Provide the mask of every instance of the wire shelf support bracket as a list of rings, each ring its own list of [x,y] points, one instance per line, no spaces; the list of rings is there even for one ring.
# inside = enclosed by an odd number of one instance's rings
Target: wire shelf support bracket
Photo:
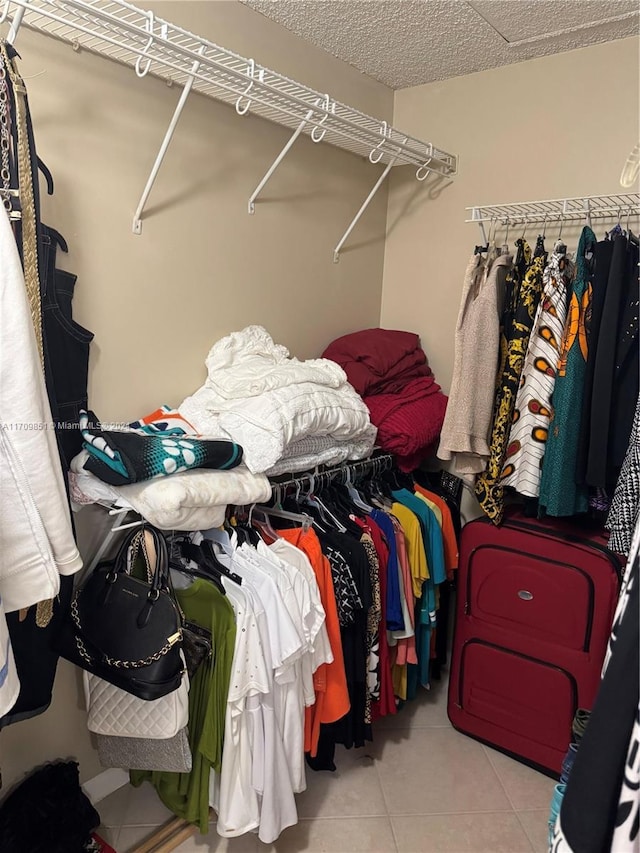
[[[334,263],[339,263],[340,253],[345,243],[353,230],[385,180],[396,160],[392,159],[387,165],[367,197],[353,219],[342,237],[334,249],[333,259]]]
[[[189,92],[194,91],[236,107],[238,115],[252,114],[291,129],[294,133],[250,198],[249,211],[254,212],[257,197],[300,135],[309,134],[314,142],[323,141],[382,165],[413,166],[418,180],[423,180],[429,172],[451,177],[457,173],[457,157],[407,134],[371,116],[189,32],[123,0],[0,0],[0,22],[11,19],[10,41],[15,40],[19,27],[24,26],[70,44],[75,50],[84,49],[133,68],[138,77],[154,76],[181,87],[183,92],[134,218],[134,232],[140,233],[143,210]]]
[[[303,131],[305,127],[313,116],[314,110],[309,110],[306,116],[300,123],[289,140],[278,155],[250,197],[248,204],[248,213],[252,216],[255,212],[255,203],[259,195],[291,148]]]
[[[180,117],[192,88],[199,65],[199,61],[197,60],[193,64],[192,73],[186,82],[164,138],[159,150],[157,156],[133,217],[132,232],[139,236],[142,232],[142,216],[146,204],[175,131]]]

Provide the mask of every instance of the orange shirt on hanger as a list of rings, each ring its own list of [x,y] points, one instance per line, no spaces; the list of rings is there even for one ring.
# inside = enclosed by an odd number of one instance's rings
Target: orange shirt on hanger
[[[327,632],[334,660],[331,664],[322,664],[313,675],[316,700],[314,705],[305,709],[305,752],[309,752],[312,757],[316,756],[321,723],[331,723],[340,719],[351,709],[346,679],[339,622],[330,565],[323,553],[317,536],[313,530],[305,531],[301,528],[278,530],[278,535],[304,552],[309,560],[315,574],[323,607],[325,611]]]

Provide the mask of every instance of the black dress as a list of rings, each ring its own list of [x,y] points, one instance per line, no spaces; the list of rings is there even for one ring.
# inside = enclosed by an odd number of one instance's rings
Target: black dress
[[[600,326],[594,367],[589,428],[589,447],[587,456],[586,481],[588,485],[613,490],[628,445],[638,393],[638,367],[637,363],[638,343],[638,246],[624,236],[618,236],[614,243]]]
[[[588,344],[588,352],[584,385],[584,391],[576,470],[576,482],[585,485],[591,427],[591,412],[593,392],[593,384],[598,342],[603,311],[614,245],[614,239],[607,239],[597,243],[594,253],[594,273],[592,281],[592,295],[590,320],[587,326]]]

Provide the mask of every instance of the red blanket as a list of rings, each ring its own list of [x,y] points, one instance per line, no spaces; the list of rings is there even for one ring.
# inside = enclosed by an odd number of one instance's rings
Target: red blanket
[[[414,333],[376,328],[364,330],[341,337],[332,342],[323,353],[323,357],[337,362],[346,372],[349,382],[362,397],[374,394],[389,394],[401,392],[408,380],[432,375],[426,356],[420,346],[419,336]]]
[[[426,455],[439,436],[443,421],[448,398],[441,392],[440,387],[431,376],[416,379],[406,384],[401,394],[384,394],[369,396],[365,401],[370,410],[371,420],[378,428],[377,442],[384,450],[397,454],[399,463],[406,462],[400,467],[413,468]]]

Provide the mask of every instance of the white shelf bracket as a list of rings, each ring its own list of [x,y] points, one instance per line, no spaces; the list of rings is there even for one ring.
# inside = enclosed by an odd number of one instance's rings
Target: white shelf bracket
[[[482,216],[482,209],[477,207],[472,209],[472,220],[477,221],[481,231],[483,241],[483,245],[488,245],[488,241],[486,233]]]
[[[29,0],[24,0],[24,5],[20,6],[15,10],[7,37],[7,43],[14,45],[15,41],[23,19]],[[9,9],[11,4],[9,0],[5,0],[4,7],[0,17],[0,22],[4,22],[8,15]]]
[[[248,203],[248,214],[255,214],[255,201],[282,161],[302,132],[307,124],[313,116],[314,110],[309,110],[304,118],[300,123],[289,140],[278,155],[250,197]]]
[[[395,163],[397,156],[392,157],[357,213],[341,239],[335,247],[333,259],[334,263],[338,263],[341,251],[343,246],[370,203],[381,186]]]
[[[187,79],[174,113],[164,138],[135,212],[132,229],[134,234],[138,235],[142,233],[142,215],[143,211],[156,179],[183,110],[193,85],[200,62],[195,60],[191,69],[191,76]],[[201,55],[204,50],[204,45],[198,51]]]

